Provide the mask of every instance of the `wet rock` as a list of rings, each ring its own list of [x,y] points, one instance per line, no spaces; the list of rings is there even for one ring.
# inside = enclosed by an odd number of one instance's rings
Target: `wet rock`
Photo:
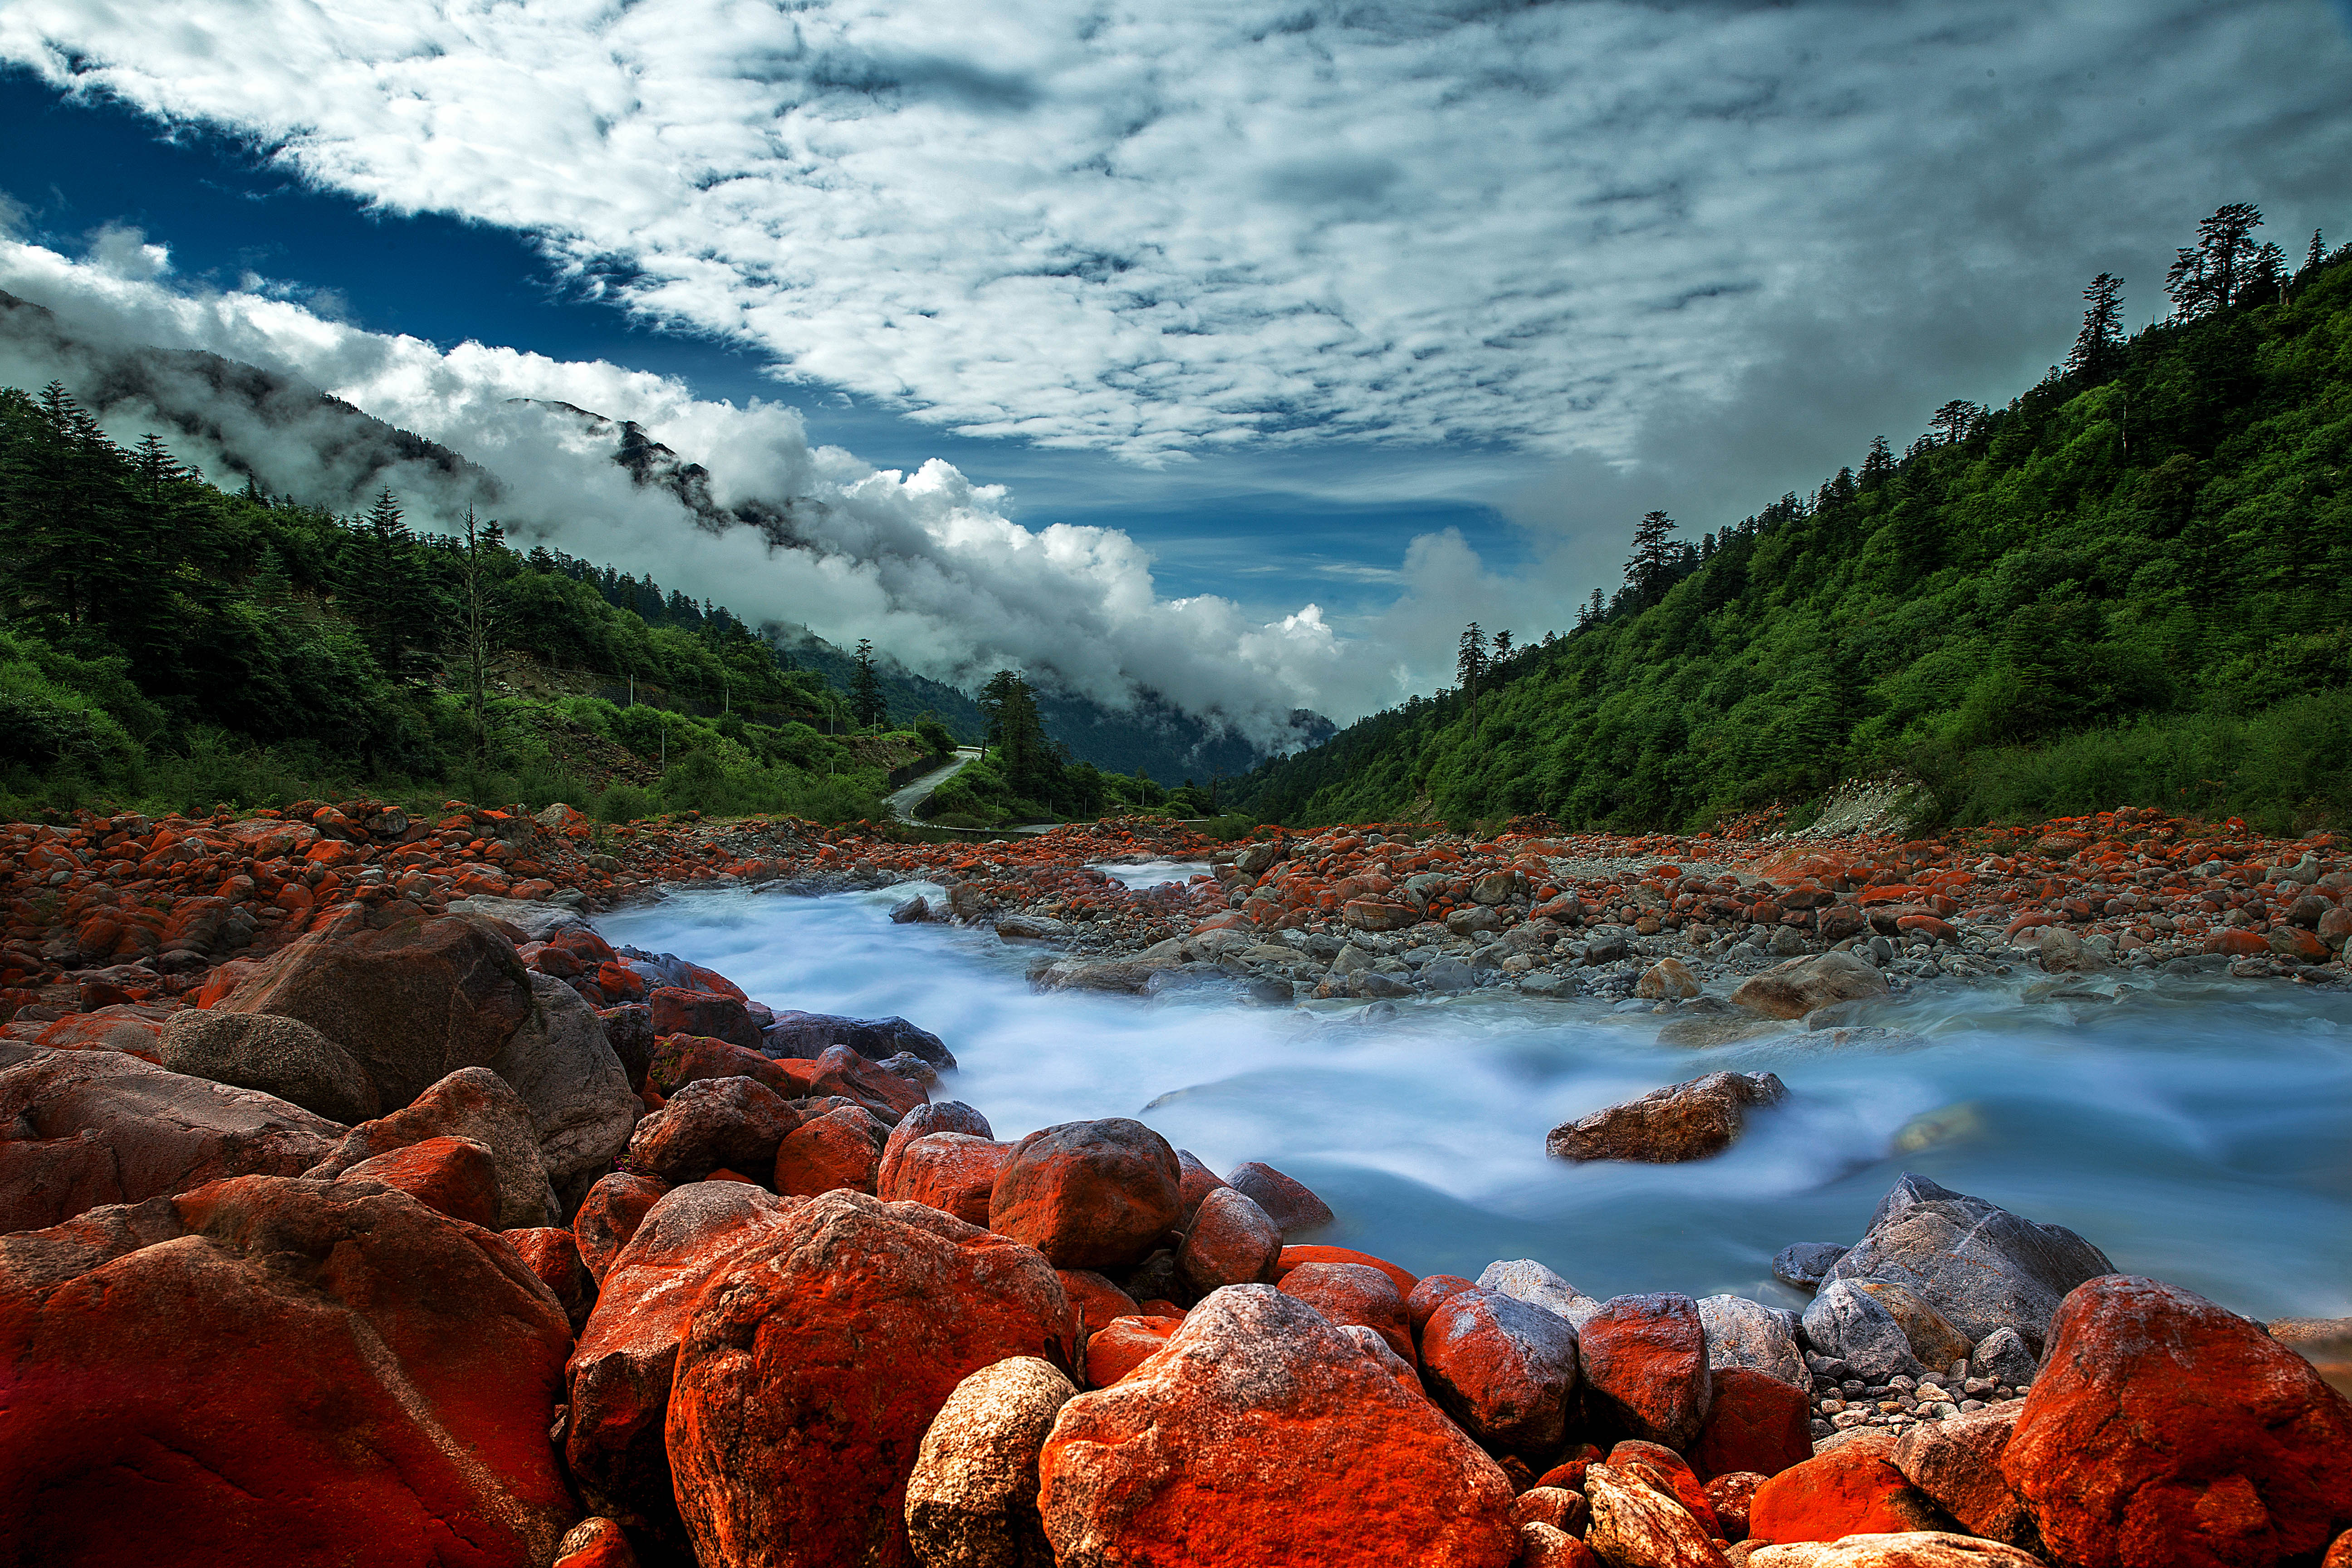
[[[1041,1458],[1041,1509],[1056,1563],[1066,1568],[1180,1562],[1214,1568],[1311,1562],[1414,1563],[1417,1568],[1505,1568],[1514,1554],[1510,1486],[1500,1468],[1425,1400],[1402,1387],[1387,1368],[1308,1307],[1263,1285],[1217,1290],[1196,1308],[1150,1367],[1112,1387],[1077,1396],[1063,1408]]]
[[[1504,923],[1501,915],[1493,909],[1481,906],[1457,909],[1445,915],[1444,924],[1452,935],[1465,937],[1500,931]]]
[[[1823,1285],[1801,1319],[1806,1341],[1823,1354],[1842,1361],[1867,1383],[1883,1384],[1895,1375],[1920,1376],[1928,1370],[1914,1354],[1909,1340],[1885,1305],[1849,1279],[1832,1279]]]
[[[1647,1000],[1671,999],[1677,1000],[1698,996],[1702,988],[1686,965],[1677,959],[1669,957],[1658,962],[1643,973],[1636,984],[1635,995]]]
[[[1614,1568],[1728,1568],[1728,1561],[1694,1518],[1670,1496],[1603,1464],[1595,1464],[1585,1472],[1585,1493],[1591,1514],[1585,1539],[1600,1560]]]
[[[923,1436],[907,1488],[906,1521],[909,1549],[924,1568],[1052,1568],[1052,1558],[1037,1508],[1039,1453],[1063,1405],[1078,1392],[1061,1370],[1035,1357],[1013,1357],[975,1372],[956,1386]]]
[[[1793,1019],[1832,1004],[1887,994],[1886,979],[1876,967],[1849,952],[1833,950],[1815,956],[1792,959],[1748,980],[1732,993],[1731,1001],[1772,1018]]]
[[[872,1019],[782,1010],[762,1034],[762,1049],[774,1056],[815,1059],[831,1046],[842,1046],[872,1061],[880,1062],[901,1053],[913,1054],[940,1070],[956,1068],[956,1058],[938,1036],[897,1016]]]
[[[1412,1329],[1394,1279],[1380,1268],[1362,1264],[1308,1261],[1284,1271],[1277,1284],[1284,1293],[1307,1302],[1335,1325],[1357,1324],[1373,1330],[1410,1366],[1416,1355]]]
[[[1579,1340],[1589,1405],[1608,1413],[1626,1434],[1681,1451],[1696,1438],[1709,1411],[1713,1391],[1707,1343],[1696,1302],[1677,1293],[1620,1296],[1606,1302],[1580,1326]]]
[[[0,1231],[32,1230],[52,1226],[98,1205],[135,1203],[240,1174],[297,1175],[331,1152],[346,1130],[276,1097],[180,1074],[119,1053],[24,1048],[21,1058],[0,1067]]]
[[[350,1167],[338,1180],[375,1183],[404,1192],[440,1214],[485,1228],[497,1228],[499,1193],[493,1155],[485,1145],[471,1139],[444,1136],[430,1138],[371,1157]]]
[[[2114,1272],[2113,1265],[2097,1247],[2065,1227],[2028,1221],[1985,1200],[1952,1192],[1924,1177],[1906,1173],[1880,1204],[1864,1237],[1830,1271],[1834,1279],[1880,1279],[1908,1287],[1970,1340],[1979,1340],[2002,1327],[2015,1327],[2032,1349],[2040,1346],[2046,1323],[2065,1294],[2089,1279]]]
[[[535,973],[528,978],[534,1008],[488,1065],[512,1088],[530,1110],[548,1179],[567,1213],[628,1146],[643,1104],[631,1089],[628,1072],[609,1043],[603,1022],[573,989],[549,975]]]
[[[573,1234],[581,1258],[592,1279],[601,1284],[613,1258],[634,1235],[646,1212],[669,1190],[667,1184],[647,1175],[616,1171],[600,1179],[592,1188],[574,1216]]]
[[[1797,1340],[1799,1320],[1796,1314],[1740,1297],[1721,1294],[1702,1299],[1696,1303],[1707,1342],[1710,1364],[1717,1373],[1731,1366],[1755,1370],[1803,1390],[1810,1387],[1810,1377]]]
[[[572,1231],[557,1227],[508,1231],[502,1237],[536,1277],[550,1289],[562,1307],[575,1336],[583,1330],[595,1298],[596,1285],[586,1268]]]
[[[1211,1193],[1202,1202],[1176,1257],[1180,1272],[1193,1294],[1203,1295],[1223,1286],[1269,1281],[1282,1249],[1281,1233],[1263,1209],[1242,1191],[1229,1186]]]
[[[1554,1129],[1546,1140],[1548,1154],[1577,1162],[1612,1160],[1654,1163],[1678,1163],[1708,1158],[1729,1147],[1741,1132],[1746,1107],[1776,1104],[1785,1098],[1786,1089],[1776,1075],[1720,1072],[1652,1091],[1635,1100],[1608,1108]]]
[[[2183,1289],[2134,1276],[2112,1275],[2089,1281],[2070,1293],[2051,1322],[2049,1350],[2001,1459],[2001,1471],[2055,1555],[2085,1568],[2262,1568],[2319,1551],[2352,1522],[2352,1405],[2324,1383],[2310,1364],[2248,1322]]]
[[[985,1229],[993,1188],[1012,1153],[1012,1147],[989,1139],[959,1132],[935,1132],[903,1145],[898,1160],[877,1184],[877,1194],[887,1201],[921,1202]]]
[[[1832,1542],[1803,1542],[1764,1546],[1747,1557],[1748,1568],[2042,1568],[2042,1559],[1999,1542],[1943,1531],[1909,1532],[1854,1534]]]
[[[779,1226],[795,1204],[744,1183],[699,1183],[677,1188],[654,1205],[604,1271],[597,1299],[567,1366],[571,1415],[564,1443],[566,1461],[588,1505],[678,1549],[686,1541],[675,1504],[664,1432],[677,1347],[696,1301],[708,1285],[726,1273],[747,1247]]]
[[[1055,1268],[1116,1268],[1139,1261],[1174,1225],[1181,1211],[1180,1167],[1172,1148],[1157,1132],[1131,1119],[1069,1122],[1032,1133],[1017,1142],[992,1195],[989,1229],[1038,1248]]]
[[[1899,1436],[1889,1458],[1905,1478],[1971,1533],[2020,1545],[2035,1543],[2027,1514],[2001,1473],[2000,1461],[2023,1408],[2022,1402],[2006,1401],[1983,1409],[1908,1426]]]
[[[1814,1242],[1800,1242],[1783,1248],[1773,1259],[1771,1268],[1774,1278],[1782,1283],[1808,1292],[1816,1290],[1848,1248],[1840,1245]]]
[[[813,1197],[826,1192],[844,1191],[870,1194],[876,1185],[886,1135],[863,1108],[841,1107],[804,1121],[782,1140],[772,1159],[772,1181],[778,1193]]]
[[[1504,1294],[1549,1311],[1579,1328],[1601,1308],[1600,1302],[1585,1295],[1552,1269],[1530,1258],[1491,1262],[1477,1278],[1477,1287]]]
[[[1484,1446],[1543,1458],[1557,1449],[1565,1434],[1570,1404],[1580,1384],[1579,1336],[1564,1319],[1499,1292],[1476,1288],[1449,1295],[1430,1313],[1421,1337],[1421,1371],[1430,1395]]]
[[[496,1229],[540,1227],[562,1223],[562,1213],[547,1178],[530,1111],[510,1086],[487,1068],[467,1068],[429,1086],[401,1110],[354,1127],[328,1155],[303,1173],[315,1179],[331,1180],[373,1156],[442,1136],[472,1139],[488,1148],[495,1163],[499,1197]]]
[[[907,1488],[924,1435],[965,1377],[1013,1356],[1039,1356],[1064,1369],[1076,1366],[1076,1320],[1048,1264],[1033,1249],[919,1205],[885,1203],[859,1193],[834,1192],[804,1202],[736,1259],[724,1284],[703,1292],[680,1344],[667,1427],[678,1506],[702,1562],[901,1563],[907,1559]]]
[[[1713,1373],[1714,1395],[1706,1421],[1689,1451],[1692,1466],[1702,1474],[1751,1473],[1769,1477],[1812,1458],[1811,1396],[1807,1392],[1777,1378],[1743,1367],[1717,1367]]]
[[[1939,1530],[1949,1524],[1927,1496],[1912,1486],[1889,1460],[1895,1440],[1891,1433],[1874,1433],[1815,1456],[1769,1479],[1755,1493],[1750,1505],[1748,1527],[1753,1537],[1770,1542],[1833,1542],[1848,1536]]]
[[[635,1126],[625,1154],[631,1169],[673,1186],[700,1182],[716,1169],[766,1174],[773,1168],[780,1144],[800,1126],[801,1116],[774,1089],[748,1078],[698,1079],[680,1086],[661,1110],[649,1113]]]
[[[268,1014],[235,1014],[188,1008],[173,1015],[162,1029],[157,1054],[163,1065],[176,1072],[265,1093],[346,1125],[375,1117],[382,1106],[373,1082],[349,1052],[305,1023]]]
[[[12,1555],[27,1563],[365,1563],[404,1568],[547,1563],[577,1512],[548,1441],[571,1332],[554,1300],[503,1242],[383,1186],[245,1175],[133,1206],[100,1208],[55,1229],[0,1237],[0,1366],[7,1367],[9,1417],[0,1424],[0,1513]],[[104,1419],[91,1419],[95,1391],[103,1391]]]

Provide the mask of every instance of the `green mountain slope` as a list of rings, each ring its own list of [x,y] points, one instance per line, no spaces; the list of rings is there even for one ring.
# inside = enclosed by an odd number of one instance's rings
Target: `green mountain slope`
[[[1885,454],[1687,548],[1654,554],[1618,599],[1574,631],[1511,654],[1473,685],[1365,719],[1323,746],[1258,768],[1235,793],[1260,819],[1302,824],[1430,816],[1463,821],[1543,811],[1571,826],[1695,826],[1728,811],[1817,797],[1843,779],[1900,768],[1919,777],[1931,816],[1966,820],[2150,805],[2299,823],[2344,819],[2352,802],[2352,265],[2342,251],[2295,278],[2110,343],[1997,411],[1954,405],[1901,460]]]

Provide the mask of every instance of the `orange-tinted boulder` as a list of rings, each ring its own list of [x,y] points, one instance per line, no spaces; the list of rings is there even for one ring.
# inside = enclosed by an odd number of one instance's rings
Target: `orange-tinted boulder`
[[[639,1568],[639,1562],[621,1527],[614,1521],[593,1516],[578,1523],[563,1539],[552,1568]]]
[[[1202,1301],[1150,1365],[1117,1385],[1081,1394],[1062,1408],[1040,1459],[1040,1509],[1057,1563],[1072,1568],[1144,1563],[1255,1568],[1273,1563],[1412,1563],[1418,1568],[1505,1568],[1516,1552],[1509,1483],[1493,1461],[1423,1399],[1402,1388],[1381,1362],[1302,1303],[1263,1285],[1224,1288]]]
[[[496,1228],[499,1202],[497,1174],[489,1149],[473,1139],[443,1135],[395,1149],[355,1163],[343,1171],[337,1180],[373,1181],[404,1191],[441,1214],[487,1228]]]
[[[633,1236],[646,1213],[669,1188],[667,1183],[646,1175],[616,1171],[600,1179],[592,1188],[574,1218],[573,1234],[583,1264],[593,1279],[600,1285],[614,1258]]]
[[[1406,1294],[1407,1318],[1416,1337],[1422,1333],[1429,1318],[1445,1299],[1463,1290],[1476,1289],[1475,1281],[1458,1276],[1439,1274],[1421,1278]]]
[[[606,1269],[596,1302],[567,1366],[572,1416],[565,1442],[566,1458],[590,1507],[682,1549],[685,1538],[674,1504],[664,1429],[677,1349],[698,1297],[754,1241],[781,1224],[794,1204],[749,1184],[709,1182],[677,1187],[653,1205]]]
[[[625,1157],[630,1169],[673,1185],[699,1182],[719,1167],[765,1173],[774,1165],[780,1145],[801,1126],[801,1115],[769,1086],[750,1077],[697,1079],[680,1086],[660,1109],[642,1118],[631,1134]]]
[[[1713,1516],[1702,1524],[1671,1494],[1646,1478],[1603,1463],[1590,1466],[1583,1479],[1591,1515],[1585,1541],[1601,1560],[1619,1568],[1728,1568],[1728,1561],[1713,1542]]]
[[[1602,1568],[1601,1561],[1580,1537],[1539,1521],[1529,1521],[1519,1525],[1515,1568]]]
[[[803,1203],[734,1262],[725,1286],[704,1292],[680,1346],[667,1429],[677,1499],[698,1555],[705,1563],[911,1563],[904,1526],[905,1488],[925,1431],[956,1385],[972,1373],[1012,1356],[1036,1356],[1069,1372],[1077,1365],[1076,1321],[1049,1265],[1033,1249],[917,1204],[887,1204],[860,1193],[833,1192]]]
[[[2001,1471],[2055,1553],[2084,1567],[2259,1568],[2320,1551],[2352,1522],[2352,1405],[2323,1381],[2311,1364],[2254,1325],[2185,1290],[2139,1277],[2111,1274],[2076,1287],[2052,1319],[2049,1348],[2000,1461]]]
[[[905,1113],[888,1131],[877,1179],[877,1194],[893,1179],[894,1167],[908,1144],[934,1132],[954,1132],[982,1139],[993,1139],[992,1131],[985,1117],[970,1106],[958,1101],[933,1101],[920,1105]]]
[[[546,1284],[562,1308],[575,1335],[583,1328],[595,1297],[596,1284],[586,1269],[572,1232],[557,1226],[505,1231],[503,1237],[535,1276]]]
[[[1614,1297],[1586,1320],[1578,1331],[1583,1374],[1591,1399],[1627,1434],[1682,1451],[1696,1438],[1710,1408],[1713,1389],[1708,1349],[1696,1303],[1678,1293]]]
[[[1770,1476],[1811,1458],[1811,1405],[1807,1394],[1776,1378],[1746,1368],[1726,1367],[1713,1370],[1714,1399],[1706,1422],[1688,1454],[1692,1466],[1703,1476],[1750,1471]]]
[[[1613,1470],[1639,1477],[1675,1500],[1699,1525],[1710,1538],[1722,1533],[1699,1477],[1680,1455],[1663,1446],[1637,1438],[1617,1442],[1603,1461]]]
[[[1281,1233],[1260,1207],[1243,1193],[1228,1187],[1210,1193],[1198,1207],[1176,1257],[1179,1274],[1196,1297],[1227,1285],[1265,1282],[1271,1279],[1281,1249]]]
[[[1256,1202],[1285,1236],[1330,1224],[1335,1215],[1322,1199],[1304,1184],[1261,1162],[1245,1162],[1228,1173],[1227,1184]]]
[[[741,998],[718,992],[669,986],[655,987],[648,995],[654,1030],[658,1037],[677,1034],[714,1038],[756,1052],[761,1045],[761,1036]]]
[[[1277,1285],[1286,1293],[1307,1302],[1334,1324],[1358,1324],[1373,1329],[1410,1365],[1416,1361],[1415,1346],[1403,1301],[1391,1277],[1377,1268],[1353,1263],[1314,1262],[1298,1264],[1282,1274]]]
[[[1180,1166],[1172,1149],[1156,1131],[1129,1118],[1065,1123],[1031,1133],[1017,1142],[992,1192],[988,1229],[1038,1248],[1055,1268],[1122,1268],[1140,1260],[1174,1225],[1181,1211]]]
[[[548,1179],[531,1111],[509,1083],[487,1068],[471,1068],[454,1072],[390,1114],[355,1125],[330,1154],[304,1173],[328,1180],[367,1160],[438,1137],[472,1139],[488,1151],[496,1173],[497,1229],[541,1226],[560,1221],[561,1212]]]
[[[772,1164],[774,1186],[782,1193],[808,1196],[836,1190],[872,1193],[881,1158],[871,1118],[862,1108],[841,1107],[803,1123],[780,1142]]]
[[[905,1114],[928,1102],[928,1094],[922,1085],[886,1070],[845,1046],[832,1046],[820,1054],[812,1065],[812,1094],[847,1097],[875,1111],[886,1124],[895,1125]]]
[[[1090,1335],[1086,1347],[1086,1382],[1092,1387],[1107,1387],[1122,1380],[1163,1346],[1183,1321],[1181,1318],[1137,1315],[1116,1318]]]
[[[1188,1150],[1176,1150],[1180,1166],[1181,1225],[1188,1226],[1200,1203],[1212,1191],[1227,1184]]]
[[[994,1184],[1012,1153],[1011,1146],[982,1137],[956,1132],[935,1132],[919,1138],[901,1147],[898,1158],[876,1190],[884,1200],[920,1202],[985,1229]]]
[[[1420,1342],[1422,1377],[1432,1397],[1483,1445],[1546,1458],[1559,1447],[1579,1379],[1578,1334],[1565,1320],[1517,1299],[1475,1288],[1448,1296],[1428,1318]]]
[[[1925,1494],[1913,1488],[1890,1460],[1895,1438],[1891,1432],[1847,1441],[1769,1479],[1755,1493],[1749,1506],[1749,1536],[1771,1542],[1833,1542],[1846,1535],[1895,1533],[1945,1529],[1950,1524]]]
[[[1769,1478],[1755,1472],[1730,1471],[1716,1474],[1707,1480],[1704,1489],[1727,1542],[1749,1538],[1749,1512],[1755,1492]]]
[[[30,1563],[169,1563],[201,1568],[274,1562],[491,1568],[550,1560],[576,1510],[548,1441],[571,1334],[561,1312],[505,1242],[383,1186],[247,1175],[132,1207],[105,1207],[54,1229],[0,1237],[0,1534],[11,1558]]]
[[[1080,1315],[1082,1333],[1092,1333],[1117,1318],[1136,1315],[1139,1307],[1127,1293],[1100,1274],[1087,1270],[1056,1270],[1056,1274],[1074,1310]]]
[[[807,1079],[796,1076],[785,1064],[772,1061],[756,1051],[735,1046],[719,1039],[687,1035],[671,1035],[658,1038],[652,1051],[646,1077],[649,1084],[666,1097],[674,1097],[688,1082],[740,1077],[751,1078],[786,1100],[811,1093]]]

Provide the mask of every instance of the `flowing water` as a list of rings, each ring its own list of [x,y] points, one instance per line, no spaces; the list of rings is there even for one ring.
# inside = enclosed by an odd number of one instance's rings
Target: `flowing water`
[[[1853,1242],[1882,1194],[1905,1169],[2086,1235],[2123,1269],[2166,1278],[2254,1318],[2352,1314],[2352,995],[2272,982],[2130,973],[2061,984],[2037,973],[1891,999],[1865,1021],[1909,1032],[1905,1042],[1837,1047],[1796,1032],[1699,1051],[1658,1044],[1656,1016],[1495,993],[1411,1005],[1376,1024],[1354,1003],[1289,1011],[1245,1005],[1219,987],[1153,999],[1030,992],[1023,973],[1039,952],[978,929],[890,925],[887,906],[929,884],[815,899],[740,892],[689,893],[600,920],[605,937],[714,967],[772,1008],[906,1017],[942,1037],[961,1063],[933,1093],[976,1105],[1004,1139],[1063,1121],[1136,1116],[1218,1170],[1259,1158],[1308,1183],[1339,1216],[1317,1240],[1361,1247],[1417,1273],[1475,1273],[1492,1258],[1536,1257],[1597,1298],[1633,1290],[1732,1291],[1801,1306],[1769,1278],[1769,1259],[1790,1241]],[[1778,1073],[1791,1091],[1722,1157],[1686,1165],[1566,1164],[1543,1154],[1544,1134],[1561,1121],[1718,1068]],[[1105,868],[1141,886],[1198,868],[1162,864]]]

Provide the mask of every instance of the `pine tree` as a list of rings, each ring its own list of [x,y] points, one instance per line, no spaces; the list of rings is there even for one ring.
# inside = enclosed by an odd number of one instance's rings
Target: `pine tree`
[[[1474,741],[1478,733],[1477,697],[1487,666],[1487,640],[1481,627],[1474,620],[1465,630],[1458,640],[1457,672],[1459,686],[1468,705]]]
[[[2325,263],[2326,256],[2322,231],[2315,228],[2304,264],[2298,277],[2306,276],[2314,272]]]
[[[851,684],[850,705],[857,723],[863,728],[884,724],[887,718],[887,703],[877,675],[870,639],[860,639],[854,654],[855,669]]]
[[[2166,290],[2174,302],[2177,314],[2185,321],[2196,320],[2227,310],[2241,302],[2258,253],[2250,233],[2263,222],[2259,209],[2251,203],[2225,205],[2200,224],[2198,247],[2179,249],[2167,277]]]
[[[418,557],[417,542],[393,491],[383,488],[359,524],[356,571],[348,574],[342,591],[352,598],[372,654],[387,677],[397,680],[418,678],[425,671],[419,652],[440,642],[439,618]]]
[[[1930,418],[1930,434],[1939,438],[1937,444],[1948,446],[1961,443],[1967,439],[1987,411],[1968,400],[1954,399],[1940,406]]]
[[[2248,304],[2284,303],[2286,275],[2284,252],[2273,242],[2266,242],[2257,252],[2250,267],[2246,283],[2241,299]]]
[[[2126,339],[2121,321],[2122,279],[2102,271],[2083,292],[2087,306],[2081,329],[2065,367],[2068,373],[2093,382],[2103,382],[2118,362]]]
[[[456,641],[467,679],[471,711],[475,726],[477,765],[487,765],[488,753],[486,716],[487,668],[497,650],[500,618],[494,564],[498,531],[495,522],[482,525],[469,506],[464,519],[460,550],[460,592]]]
[[[1492,644],[1492,666],[1499,667],[1507,663],[1514,650],[1512,633],[1506,628],[1494,634]]]
[[[1677,525],[1664,511],[1655,510],[1646,513],[1635,528],[1631,554],[1625,567],[1625,582],[1643,608],[1661,598],[1673,581],[1675,555],[1671,537]]]

